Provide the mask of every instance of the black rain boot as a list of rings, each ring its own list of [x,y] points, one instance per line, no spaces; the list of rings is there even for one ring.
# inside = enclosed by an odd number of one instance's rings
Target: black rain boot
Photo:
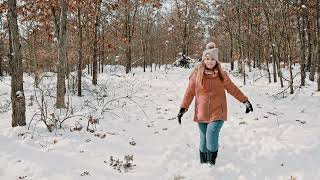
[[[212,152],[208,150],[207,157],[208,161],[210,165],[215,165],[216,160],[218,152],[219,151]]]
[[[208,162],[207,155],[207,153],[205,152],[201,152],[199,149],[200,155],[200,162],[201,164],[206,163]]]

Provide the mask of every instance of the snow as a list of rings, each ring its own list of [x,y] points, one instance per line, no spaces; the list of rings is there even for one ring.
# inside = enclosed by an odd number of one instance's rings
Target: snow
[[[21,91],[17,91],[16,93],[16,97],[19,98],[23,98],[23,93]]]
[[[169,27],[167,31],[173,31],[175,27],[173,26],[175,25],[173,25]]]
[[[85,75],[83,85],[83,97],[78,97],[69,92],[66,99],[73,112],[54,109],[55,83],[55,76],[51,73],[45,73],[38,89],[34,89],[32,77],[24,75],[24,85],[27,109],[27,127],[11,128],[11,105],[7,108],[10,98],[10,77],[4,77],[0,82],[0,179],[8,180],[12,179],[67,180],[90,179],[101,179],[124,180],[130,179],[149,180],[186,179],[209,180],[215,179],[224,180],[236,179],[243,180],[253,180],[260,179],[271,180],[306,179],[310,180],[317,179],[320,175],[320,168],[318,164],[320,160],[320,122],[318,116],[320,105],[320,93],[316,91],[316,83],[307,80],[304,88],[295,87],[295,94],[281,93],[284,89],[280,89],[279,83],[268,84],[266,72],[254,69],[249,74],[246,87],[242,85],[242,79],[240,75],[233,72],[229,74],[232,79],[248,97],[253,106],[253,113],[245,114],[245,106],[237,101],[232,96],[228,95],[229,118],[222,128],[220,136],[220,147],[216,167],[210,167],[199,163],[198,150],[199,136],[197,124],[192,121],[193,113],[193,104],[183,118],[180,126],[175,118],[179,110],[179,106],[188,82],[188,77],[191,70],[173,67],[158,69],[151,73],[149,68],[144,74],[142,68],[133,68],[133,72],[125,75],[123,66],[107,66],[105,73],[99,74],[97,87],[91,86],[91,76]],[[52,113],[57,121],[70,117],[63,124],[63,129],[54,129],[50,133],[40,120],[39,116],[35,116],[28,131],[28,125],[34,114],[40,113],[41,95],[42,93],[49,113]],[[125,155],[133,155],[133,167],[121,172],[110,166],[110,155],[115,159],[123,160]],[[90,116],[99,120],[98,124],[93,124],[88,127],[96,131],[91,133],[85,130]],[[294,65],[294,74],[298,73],[299,67]],[[289,71],[283,71],[284,76],[288,79]],[[295,86],[299,85],[298,77],[294,81]],[[83,127],[80,131],[72,130],[76,127]],[[229,65],[224,65],[225,69],[229,69]]]

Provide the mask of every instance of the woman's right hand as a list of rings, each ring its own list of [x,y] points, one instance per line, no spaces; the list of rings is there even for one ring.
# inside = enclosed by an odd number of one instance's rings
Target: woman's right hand
[[[246,107],[246,113],[249,113],[250,111],[253,112],[253,109],[252,105],[249,100],[248,100],[244,102],[244,104]]]
[[[184,113],[186,112],[186,108],[180,108],[180,110],[177,116],[178,117],[178,121],[181,126],[181,119]]]

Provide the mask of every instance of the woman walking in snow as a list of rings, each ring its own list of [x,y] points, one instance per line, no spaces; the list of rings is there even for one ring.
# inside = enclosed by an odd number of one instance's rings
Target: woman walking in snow
[[[195,97],[195,102],[194,121],[198,123],[200,134],[200,145],[199,149],[200,153],[200,163],[206,163],[215,164],[218,151],[218,142],[220,130],[223,124],[227,119],[227,103],[225,90],[239,101],[245,104],[247,113],[253,110],[252,106],[248,99],[230,79],[226,71],[223,70],[218,60],[218,49],[213,42],[207,44],[205,52],[203,51],[201,64],[193,70],[189,78],[189,83],[184,96],[178,116],[179,125],[181,122],[181,118],[188,109],[194,97]]]

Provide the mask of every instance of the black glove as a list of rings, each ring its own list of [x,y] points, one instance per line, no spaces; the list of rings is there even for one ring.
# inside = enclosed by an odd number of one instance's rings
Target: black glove
[[[186,108],[180,108],[180,110],[177,116],[178,117],[178,121],[181,126],[181,119],[184,113],[186,112]]]
[[[248,100],[244,102],[244,104],[246,107],[246,113],[249,113],[250,111],[253,112],[253,109],[252,105],[249,100]]]

